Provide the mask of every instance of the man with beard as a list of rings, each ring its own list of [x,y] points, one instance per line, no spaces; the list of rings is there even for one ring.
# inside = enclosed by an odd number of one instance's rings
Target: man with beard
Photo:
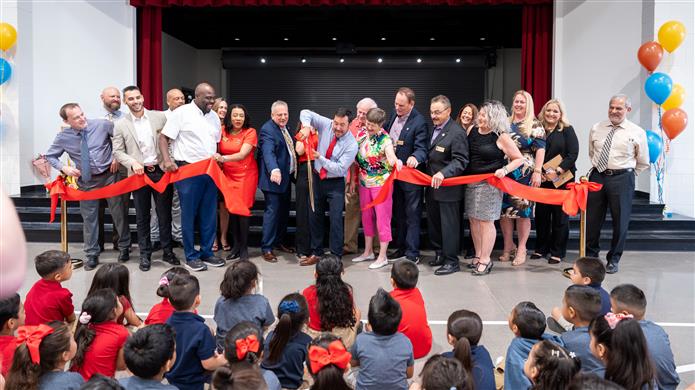
[[[165,171],[175,172],[178,167],[208,159],[216,153],[221,136],[220,119],[211,110],[215,97],[215,91],[208,83],[201,83],[195,87],[194,101],[182,106],[173,112],[159,136],[158,146],[163,158],[163,167]],[[207,175],[200,175],[177,182],[175,186],[179,194],[181,205],[183,240],[187,268],[194,271],[206,270],[207,266],[222,267],[225,261],[213,255],[212,248],[216,234],[217,188],[212,179]],[[199,222],[200,242],[200,251],[194,248],[194,233],[196,220]],[[173,159],[169,152],[169,141],[172,142]]]

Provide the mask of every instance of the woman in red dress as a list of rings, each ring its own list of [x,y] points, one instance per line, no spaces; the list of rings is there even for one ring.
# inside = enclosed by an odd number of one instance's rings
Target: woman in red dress
[[[254,203],[258,179],[258,167],[253,153],[257,145],[257,137],[256,130],[250,126],[250,120],[247,111],[243,105],[235,104],[229,106],[228,114],[225,116],[221,140],[218,145],[218,153],[213,157],[222,165],[222,169],[227,178],[232,180],[241,190],[239,196],[244,205],[251,209]],[[231,253],[226,260],[243,259],[248,259],[247,241],[249,228],[249,216],[237,215],[233,214],[229,216],[234,243]],[[219,204],[220,214],[228,212],[226,208],[223,203]]]

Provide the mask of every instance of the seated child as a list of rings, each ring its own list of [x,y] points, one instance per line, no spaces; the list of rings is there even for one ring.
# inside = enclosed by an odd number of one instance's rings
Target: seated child
[[[420,291],[416,286],[418,281],[419,271],[417,265],[413,262],[406,259],[402,259],[393,264],[391,272],[391,283],[394,289],[389,293],[400,305],[402,312],[402,318],[397,331],[403,333],[411,342],[413,346],[414,359],[422,358],[427,355],[430,351],[432,344],[432,333],[428,323],[424,300]]]
[[[144,320],[145,325],[164,324],[175,310],[169,301],[169,297],[168,286],[170,281],[177,275],[189,275],[190,273],[186,268],[174,266],[163,273],[161,278],[159,281],[156,293],[159,296],[163,298],[161,302],[154,305],[151,309],[145,321]]]
[[[524,372],[524,365],[533,346],[538,342],[544,339],[548,339],[562,346],[562,342],[558,337],[544,333],[545,329],[545,314],[531,302],[525,301],[516,305],[508,317],[509,327],[515,336],[508,348],[506,354],[504,373],[504,388],[519,390],[529,389],[532,385],[531,381],[527,378]]]
[[[124,359],[128,370],[135,375],[120,379],[119,383],[128,390],[152,389],[171,390],[178,390],[173,386],[162,383],[165,373],[169,371],[176,360],[176,343],[174,330],[168,324],[157,324],[141,328],[127,340],[124,349]]]
[[[255,369],[247,369],[234,372],[227,367],[220,367],[215,372],[212,378],[212,388],[216,390],[263,390],[267,389],[266,384],[263,377],[259,371]]]
[[[264,342],[262,332],[256,325],[246,321],[242,321],[237,324],[228,331],[224,341],[224,355],[229,365],[222,367],[228,369],[234,372],[253,368],[260,370],[269,390],[280,390],[281,386],[277,376],[271,371],[259,368],[262,360],[264,352]]]
[[[573,266],[569,277],[574,285],[584,285],[593,288],[599,292],[601,299],[601,309],[599,314],[603,315],[609,312],[611,308],[610,299],[608,292],[600,286],[605,278],[606,272],[605,267],[600,259],[592,257],[583,257],[576,260]],[[561,333],[571,329],[572,324],[562,317],[561,308],[555,306],[551,312],[551,316],[547,320],[549,329],[557,333]]]
[[[452,313],[449,317],[447,323],[447,339],[450,345],[454,347],[453,351],[441,353],[443,357],[454,358],[460,361],[468,376],[472,378],[476,390],[495,390],[494,367],[490,354],[484,346],[478,344],[482,335],[483,325],[482,321],[478,314],[467,310],[459,310]]]
[[[397,331],[402,317],[402,313],[399,303],[380,287],[377,292],[370,300],[367,331],[359,334],[351,350],[352,356],[351,366],[360,368],[357,377],[356,388],[363,390],[375,389],[408,389],[407,379],[413,377],[414,365],[413,348],[409,339]]]
[[[19,327],[24,325],[25,315],[23,306],[21,302],[19,294],[14,295],[0,300],[0,374],[5,378],[12,365],[13,358],[15,351],[15,332]]]
[[[201,302],[199,281],[194,275],[177,275],[168,283],[169,299],[175,311],[166,322],[174,329],[176,336],[176,360],[172,368],[165,376],[169,383],[182,390],[202,390],[206,382],[210,381],[210,375],[205,371],[212,371],[227,363],[223,356],[216,353],[215,339],[205,322],[204,318],[194,313]]]
[[[265,347],[264,353],[265,359],[261,364],[261,368],[274,372],[281,384],[283,389],[299,389],[303,382],[304,366],[307,354],[307,346],[311,341],[311,337],[301,331],[308,319],[308,311],[306,299],[300,294],[294,292],[284,297],[278,306],[277,315],[279,320],[274,330],[267,335],[269,342]]]
[[[584,373],[580,372],[580,373],[576,375],[574,379],[567,388],[567,390],[624,390],[624,388],[610,381],[603,379],[603,377],[593,373]]]
[[[307,368],[313,379],[313,384],[309,390],[351,390],[351,388],[344,379],[344,375],[348,368],[351,359],[351,355],[347,350],[340,338],[330,333],[323,333],[317,338],[313,339],[308,348]]]
[[[70,369],[81,374],[87,382],[95,373],[110,377],[114,377],[116,370],[126,370],[125,363],[123,359],[123,347],[129,335],[128,331],[123,325],[116,323],[116,319],[122,314],[122,306],[112,289],[102,289],[94,292],[84,300],[75,335],[75,339],[77,343],[77,350]]]
[[[123,387],[122,387],[116,379],[99,374],[94,374],[91,379],[81,386],[79,390],[127,390]]]
[[[54,250],[49,250],[38,255],[35,259],[35,267],[41,279],[34,284],[26,296],[24,306],[26,316],[25,325],[37,325],[53,321],[62,321],[73,323],[76,318],[72,301],[72,293],[67,289],[62,287],[61,283],[69,280],[72,275],[72,266],[70,256],[65,252]]]
[[[578,285],[571,285],[566,290],[563,299],[562,314],[563,318],[567,319],[573,326],[573,330],[562,333],[561,337],[566,349],[574,353],[581,360],[581,372],[592,372],[597,374],[603,376],[605,369],[602,362],[592,355],[590,348],[590,336],[588,331],[588,327],[592,319],[600,315],[601,305],[601,299],[599,293],[591,287]]]
[[[224,347],[224,340],[227,332],[237,324],[243,321],[251,322],[264,331],[274,322],[275,318],[267,298],[263,295],[254,293],[258,282],[258,270],[255,264],[247,260],[240,260],[228,267],[220,286],[221,295],[216,302],[214,310],[214,320],[217,326],[216,335],[216,342],[218,351],[222,351]]]
[[[53,321],[48,324],[44,324],[34,327],[25,326],[21,328],[27,335],[31,334],[34,340],[38,339],[38,345],[29,347],[27,339],[21,340],[17,346],[12,367],[10,371],[6,385],[7,390],[33,389],[46,390],[60,389],[65,390],[77,390],[85,381],[79,373],[64,371],[66,365],[75,355],[77,346],[70,329],[66,323],[59,321]]]
[[[535,344],[529,354],[524,366],[524,372],[528,378],[533,384],[531,389],[536,390],[549,390],[566,389],[569,384],[579,372],[581,364],[580,360],[571,353],[562,347],[548,340],[544,340]]]
[[[432,355],[426,362],[420,374],[422,384],[414,383],[411,385],[410,390],[472,390],[477,389],[474,385],[472,379],[462,365],[457,359],[445,357],[441,355]]]
[[[619,313],[632,315],[639,323],[647,343],[649,353],[655,365],[656,371],[656,377],[659,389],[676,389],[680,381],[676,368],[673,352],[672,352],[668,335],[660,326],[651,321],[645,320],[644,317],[646,312],[647,302],[644,292],[637,287],[631,284],[621,284],[613,289],[610,294],[613,313],[619,314]]]
[[[115,292],[123,308],[123,313],[117,318],[116,322],[125,326],[140,327],[144,324],[136,314],[132,304],[132,300],[129,288],[129,277],[130,273],[127,267],[123,264],[111,263],[107,263],[102,265],[94,275],[87,297],[93,292],[105,288],[110,288]]]

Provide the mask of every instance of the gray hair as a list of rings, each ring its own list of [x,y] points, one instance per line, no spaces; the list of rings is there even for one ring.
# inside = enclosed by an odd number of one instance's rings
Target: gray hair
[[[625,94],[615,94],[617,95],[613,95],[609,101],[609,104],[615,100],[619,99],[624,101],[625,106],[626,108],[630,108],[631,106],[631,101],[629,97]]]
[[[510,131],[510,125],[508,119],[508,114],[504,105],[500,102],[496,100],[488,100],[481,107],[480,111],[485,111],[490,129],[499,135]]]
[[[439,103],[443,104],[446,108],[450,108],[451,106],[450,100],[444,95],[437,95],[431,99],[431,104],[438,103]]]
[[[385,122],[385,118],[386,116],[385,111],[379,108],[373,108],[368,111],[368,112],[366,116],[366,120],[380,126]]]
[[[356,104],[357,109],[358,108],[362,106],[363,106],[368,110],[372,108],[377,108],[378,106],[376,102],[371,98],[367,97],[366,97],[362,99]]]
[[[288,104],[285,102],[281,100],[276,100],[278,101],[273,102],[271,106],[271,114],[275,112],[276,108],[280,107],[278,106],[283,106],[287,108],[288,108]]]

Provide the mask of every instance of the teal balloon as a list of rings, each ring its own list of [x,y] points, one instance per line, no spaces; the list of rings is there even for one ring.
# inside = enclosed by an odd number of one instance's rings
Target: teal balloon
[[[652,74],[646,81],[644,86],[645,92],[650,99],[659,105],[663,104],[668,98],[671,93],[673,85],[671,77],[664,73],[657,72]]]
[[[647,129],[646,134],[649,153],[649,157],[650,163],[656,163],[660,156],[662,152],[663,148],[663,141],[660,135],[653,131]]]
[[[11,76],[12,72],[12,69],[9,63],[4,59],[0,58],[0,85],[4,84]]]

